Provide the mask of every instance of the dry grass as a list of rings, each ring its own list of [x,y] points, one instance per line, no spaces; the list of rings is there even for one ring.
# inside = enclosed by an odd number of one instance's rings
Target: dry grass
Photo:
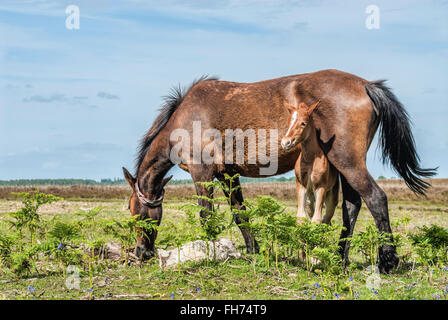
[[[131,189],[126,185],[121,186],[52,186],[30,187],[0,187],[0,199],[4,199],[13,200],[18,198],[12,192],[28,192],[37,189],[41,192],[48,193],[68,199],[95,200],[110,200],[114,199],[119,200],[127,200],[131,193]],[[389,200],[394,201],[426,201],[434,203],[448,204],[448,179],[431,179],[432,188],[428,191],[427,198],[415,196],[402,180],[378,180],[378,183],[388,195]],[[243,193],[246,198],[253,198],[259,195],[269,195],[279,200],[288,201],[296,199],[295,186],[295,182],[279,182],[273,183],[263,182],[261,183],[251,183],[243,184]],[[171,185],[166,188],[166,199],[185,199],[190,198],[195,194],[194,185]]]

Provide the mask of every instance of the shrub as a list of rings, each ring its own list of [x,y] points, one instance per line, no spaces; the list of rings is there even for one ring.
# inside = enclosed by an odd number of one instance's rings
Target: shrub
[[[24,207],[15,212],[9,214],[14,220],[7,220],[15,230],[17,232],[22,236],[24,228],[28,230],[30,234],[31,241],[33,244],[35,239],[34,237],[36,232],[40,227],[40,217],[38,213],[38,210],[42,205],[50,203],[63,199],[50,194],[46,194],[35,191],[28,193],[14,193],[14,194],[22,197],[22,202]]]
[[[429,265],[434,265],[438,263],[445,263],[448,261],[447,257],[448,245],[448,230],[440,226],[432,224],[429,228],[428,226],[419,227],[419,232],[409,235],[410,240],[414,250],[418,256],[421,263]]]

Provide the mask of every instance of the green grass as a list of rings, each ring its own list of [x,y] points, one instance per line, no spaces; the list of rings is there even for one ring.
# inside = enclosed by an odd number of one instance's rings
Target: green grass
[[[381,282],[375,293],[366,283],[372,275],[367,269],[368,263],[352,251],[350,256],[353,263],[350,269],[334,277],[327,277],[320,272],[308,272],[301,266],[280,261],[277,271],[273,263],[271,268],[266,268],[263,255],[246,255],[241,234],[236,226],[230,232],[226,232],[220,237],[232,237],[243,256],[243,259],[220,262],[188,264],[182,265],[180,272],[175,268],[171,270],[161,270],[155,258],[143,264],[125,267],[121,264],[99,261],[93,280],[93,292],[89,293],[90,284],[88,272],[80,265],[80,289],[69,289],[65,285],[66,279],[61,270],[50,261],[40,261],[35,270],[25,277],[17,278],[0,269],[0,299],[184,299],[359,299],[448,299],[448,272],[439,267],[428,268],[415,262],[409,243],[405,243],[399,250],[401,261],[399,268],[389,275],[380,275]],[[42,221],[47,221],[56,216],[62,221],[69,222],[80,218],[75,212],[86,212],[95,207],[102,206],[103,210],[95,219],[98,223],[84,231],[99,239],[112,240],[100,227],[101,221],[128,216],[127,203],[123,201],[63,201],[43,206],[40,211]],[[391,220],[398,219],[408,215],[412,218],[407,232],[415,231],[416,227],[433,223],[448,227],[444,205],[433,205],[421,200],[421,202],[390,202]],[[187,218],[177,207],[185,202],[166,200],[164,206],[164,215],[162,225],[166,222],[180,223]],[[8,212],[16,211],[21,202],[1,200],[0,205],[0,230],[9,232],[5,221]],[[370,213],[363,207],[360,213],[356,231],[361,230],[366,223],[372,221]],[[341,224],[341,208],[337,209],[333,223]],[[296,212],[295,201],[287,202],[287,211]],[[394,232],[404,233],[404,228],[401,224]]]

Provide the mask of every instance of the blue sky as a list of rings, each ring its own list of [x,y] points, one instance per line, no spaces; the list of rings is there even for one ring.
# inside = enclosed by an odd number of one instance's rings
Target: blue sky
[[[219,75],[222,80],[249,82],[330,68],[334,68],[353,73],[369,80],[386,79],[411,115],[418,150],[424,167],[439,166],[439,177],[448,177],[448,80],[448,1],[381,0],[325,1],[237,0],[99,1],[0,0],[0,179],[41,178],[91,178],[95,179],[121,177],[121,166],[133,168],[138,140],[149,127],[156,116],[163,97],[174,84],[185,84],[203,74]],[[368,166],[373,176],[394,176],[394,172],[381,164],[375,142],[368,155]],[[71,4],[78,5],[81,13],[80,30],[67,30],[65,7]],[[365,27],[366,7],[373,4],[380,8],[380,30],[369,30]],[[173,169],[176,178],[188,177],[180,169]]]

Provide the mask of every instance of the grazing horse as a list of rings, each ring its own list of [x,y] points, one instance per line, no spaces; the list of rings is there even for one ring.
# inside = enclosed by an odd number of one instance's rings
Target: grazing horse
[[[184,141],[189,148],[183,149],[181,162],[172,161],[171,149],[179,143],[179,138],[173,141],[172,133],[182,131],[194,136],[196,124],[223,132],[227,129],[236,130],[257,130],[267,140],[267,129],[271,129],[269,136],[278,151],[275,157],[271,157],[269,165],[278,169],[268,175],[280,174],[292,170],[300,152],[300,144],[288,150],[281,149],[281,138],[287,131],[286,125],[289,113],[283,101],[296,106],[298,100],[309,105],[320,99],[321,106],[313,113],[313,121],[321,148],[331,163],[340,172],[343,195],[343,221],[344,229],[341,235],[340,248],[344,263],[348,263],[349,242],[343,239],[351,236],[363,199],[371,213],[379,230],[389,234],[392,238],[386,195],[368,172],[366,164],[366,155],[376,131],[380,125],[380,142],[384,161],[389,160],[393,167],[416,194],[424,194],[430,184],[422,179],[436,174],[434,169],[423,169],[420,165],[407,113],[395,96],[381,81],[370,82],[354,75],[336,70],[324,70],[319,72],[295,75],[253,83],[239,83],[203,78],[193,83],[188,90],[175,90],[166,100],[152,126],[142,139],[136,165],[136,177],[124,170],[125,177],[133,190],[129,203],[131,214],[160,221],[162,214],[162,203],[167,172],[177,163],[191,174],[198,195],[210,197],[213,191],[195,182],[222,179],[224,173],[253,177],[265,175],[259,168],[266,166],[265,159],[253,161],[248,143],[235,149],[219,150],[219,144],[213,149],[216,157],[231,154],[244,156],[244,162],[194,161],[198,152],[210,146],[210,141],[195,141],[192,145]],[[387,272],[399,264],[395,246],[384,245],[379,250],[379,268],[381,272]],[[154,253],[154,242],[158,233],[145,230],[146,235],[139,238],[136,247],[136,254],[144,259],[151,257]],[[239,225],[249,252],[256,251],[252,235],[241,224],[241,217],[236,216],[235,221]],[[239,209],[243,208],[243,197],[240,190],[231,196],[232,204]],[[213,209],[208,201],[199,198],[199,204],[209,209]]]
[[[330,224],[338,202],[339,186],[338,172],[329,162],[319,145],[313,120],[313,113],[319,105],[319,101],[309,107],[303,103],[299,103],[297,107],[286,103],[286,106],[290,112],[290,117],[288,123],[288,129],[281,141],[283,149],[288,150],[300,143],[301,145],[301,152],[295,164],[296,185],[298,202],[297,218],[298,222],[302,221],[306,217],[305,204],[305,198],[307,193],[313,205],[314,211],[310,217],[312,222]],[[325,201],[326,211],[324,218],[322,218],[322,210]]]

